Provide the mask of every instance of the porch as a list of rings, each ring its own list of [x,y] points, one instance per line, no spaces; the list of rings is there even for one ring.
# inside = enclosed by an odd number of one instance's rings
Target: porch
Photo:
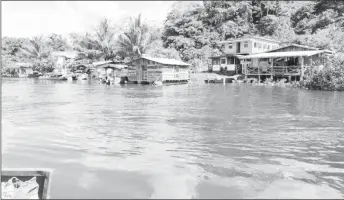
[[[323,62],[323,57],[322,55],[327,52],[320,50],[316,51],[304,51],[284,52],[264,53],[256,54],[245,56],[239,57],[242,61],[243,71],[244,76],[258,76],[259,79],[261,75],[262,76],[267,76],[276,77],[274,76],[283,77],[289,77],[290,80],[292,76],[302,79],[306,67],[317,65],[321,65]]]

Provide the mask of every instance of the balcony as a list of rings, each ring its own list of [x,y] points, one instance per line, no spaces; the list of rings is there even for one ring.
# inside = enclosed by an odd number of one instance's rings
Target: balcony
[[[243,70],[243,73],[247,75],[292,75],[294,76],[301,75],[301,66],[277,66],[261,68],[248,66],[247,68]]]

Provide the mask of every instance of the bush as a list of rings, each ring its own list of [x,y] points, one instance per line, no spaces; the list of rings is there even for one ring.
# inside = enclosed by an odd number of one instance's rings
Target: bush
[[[329,58],[326,62],[323,69],[308,69],[305,73],[305,78],[304,83],[302,83],[306,88],[311,89],[317,89],[331,91],[344,91],[344,59],[343,57],[335,56],[336,57]]]

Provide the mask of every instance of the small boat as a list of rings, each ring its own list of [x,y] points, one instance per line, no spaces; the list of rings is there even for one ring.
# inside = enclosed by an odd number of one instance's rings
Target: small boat
[[[77,79],[80,80],[87,80],[88,76],[86,74],[82,74],[78,76]]]
[[[153,85],[158,86],[162,86],[164,84],[160,81],[155,81],[154,80]]]
[[[51,169],[39,169],[23,168],[18,169],[2,169],[1,175],[2,191],[2,199],[24,199],[28,198],[35,199],[50,199],[50,191],[52,174],[53,170]]]
[[[49,75],[44,75],[39,77],[39,79],[48,80],[68,80],[67,77],[66,77],[61,74],[47,74]]]

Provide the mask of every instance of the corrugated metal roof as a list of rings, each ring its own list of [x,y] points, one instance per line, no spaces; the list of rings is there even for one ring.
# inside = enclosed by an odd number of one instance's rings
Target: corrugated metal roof
[[[122,63],[124,62],[120,61],[115,60],[117,61],[110,60],[106,61],[99,61],[91,63],[95,66],[98,66],[106,64],[114,64]]]
[[[325,50],[318,50],[316,51],[298,51],[284,52],[280,52],[262,53],[254,54],[245,56],[241,56],[240,59],[258,58],[266,58],[283,57],[291,57],[306,56],[310,56],[322,53],[331,53]]]
[[[293,47],[291,46],[305,48],[312,50],[319,50],[319,48],[307,46],[305,45],[293,44],[289,44],[289,45],[278,47],[278,48],[266,51],[264,52],[271,52],[282,49],[289,47]]]
[[[179,60],[174,59],[162,58],[155,58],[148,56],[144,55],[146,56],[142,56],[142,58],[144,58],[148,60],[149,60],[159,63],[169,65],[173,65],[186,66],[190,66],[190,64],[183,62]]]

